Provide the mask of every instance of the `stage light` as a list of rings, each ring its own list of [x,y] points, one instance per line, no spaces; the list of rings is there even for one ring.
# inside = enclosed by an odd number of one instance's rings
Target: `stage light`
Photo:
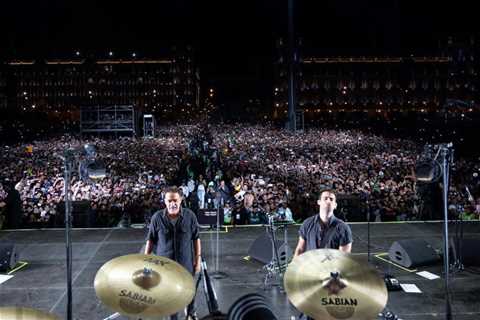
[[[420,158],[417,162],[415,169],[415,174],[417,181],[427,183],[431,183],[439,181],[441,177],[442,173],[442,168],[441,164],[438,160],[440,153],[443,148],[450,149],[452,148],[452,144],[451,143],[444,145],[433,145],[427,144],[424,149]]]

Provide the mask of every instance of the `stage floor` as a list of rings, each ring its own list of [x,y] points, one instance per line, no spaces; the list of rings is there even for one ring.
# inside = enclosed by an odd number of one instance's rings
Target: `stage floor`
[[[41,309],[65,318],[66,301],[65,230],[21,230],[0,232],[0,243],[14,243],[21,260],[30,263],[27,267],[14,273],[14,277],[0,285],[0,306],[22,306]],[[374,254],[387,252],[393,241],[414,238],[422,238],[430,242],[435,249],[442,249],[442,223],[428,223],[370,224],[371,250],[370,263],[378,269],[380,274],[387,273],[394,275],[402,283],[416,284],[423,293],[389,292],[388,308],[403,319],[420,320],[445,319],[445,293],[441,261],[431,266],[418,268],[418,272],[425,270],[441,275],[442,279],[428,280],[412,272],[405,271],[375,258]],[[118,256],[139,252],[144,243],[145,229],[76,229],[72,231],[73,247],[73,307],[74,319],[103,319],[115,312],[106,308],[96,297],[93,285],[96,272],[104,263]],[[284,320],[298,319],[299,312],[293,308],[279,286],[273,285],[265,291],[263,285],[264,272],[261,263],[244,259],[252,242],[264,232],[265,227],[235,227],[219,234],[219,251],[218,270],[227,274],[224,279],[214,279],[213,283],[217,293],[220,309],[226,313],[234,301],[245,294],[256,292],[266,296],[278,318]],[[464,271],[451,274],[451,292],[454,320],[478,320],[480,316],[480,268],[467,267]],[[367,263],[367,224],[352,224],[354,238],[353,253]],[[204,256],[208,264],[210,273],[216,272],[215,249],[216,234],[206,231],[201,234]],[[469,222],[464,225],[464,238],[480,238],[480,222]],[[202,286],[196,297],[199,318],[208,314]],[[288,226],[288,239],[290,248],[294,248],[298,237],[298,226]],[[284,233],[279,231],[277,235],[281,241]],[[451,225],[450,232],[454,230]]]

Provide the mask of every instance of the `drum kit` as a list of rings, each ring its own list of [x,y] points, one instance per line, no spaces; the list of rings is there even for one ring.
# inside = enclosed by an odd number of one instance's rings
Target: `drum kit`
[[[292,260],[286,271],[284,278],[284,288],[291,303],[299,310],[313,319],[332,320],[348,319],[363,320],[374,320],[387,304],[388,293],[383,279],[374,268],[358,260],[352,255],[331,249],[319,249],[306,252]],[[103,304],[117,313],[106,319],[124,316],[133,319],[158,319],[178,312],[186,307],[195,296],[195,286],[193,276],[178,263],[167,258],[153,255],[132,254],[114,258],[103,265],[96,274],[94,285],[97,297]],[[0,319],[19,320],[49,320],[60,319],[53,315],[32,309],[14,307],[0,308]],[[203,319],[219,319],[214,315],[208,315]]]
[[[298,310],[315,319],[330,320],[345,319],[368,320],[375,319],[386,306],[388,294],[384,280],[380,277],[375,269],[356,260],[352,255],[344,253],[338,250],[328,249],[319,249],[306,252],[293,260],[287,269],[284,279],[284,286],[289,300]]]

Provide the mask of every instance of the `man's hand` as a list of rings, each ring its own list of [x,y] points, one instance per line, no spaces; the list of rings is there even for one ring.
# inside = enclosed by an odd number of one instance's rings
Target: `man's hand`
[[[194,262],[194,270],[195,274],[196,274],[200,273],[201,269],[201,256],[197,256]]]
[[[306,247],[306,243],[305,239],[303,239],[300,235],[297,246],[294,252],[294,258],[300,255],[304,252]]]

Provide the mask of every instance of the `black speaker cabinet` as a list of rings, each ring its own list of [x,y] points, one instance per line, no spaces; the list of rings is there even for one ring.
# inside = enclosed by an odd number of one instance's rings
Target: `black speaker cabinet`
[[[273,258],[272,242],[268,233],[263,233],[252,243],[248,251],[248,255],[252,258],[264,264],[267,264],[271,262]],[[277,239],[276,244],[281,265],[282,264],[287,263],[288,259],[293,255],[293,250],[287,245],[283,242]]]
[[[480,255],[477,253],[480,248],[480,239],[464,239],[455,247],[455,242],[452,237],[450,244],[451,244],[451,248],[450,263],[456,262],[454,261],[459,258],[464,266],[480,266]]]
[[[6,243],[4,244],[0,244],[0,272],[5,272],[9,271],[15,267],[18,261],[18,258],[17,253],[15,249],[15,245],[10,243]]]
[[[391,261],[405,267],[410,268],[420,266],[427,265],[435,263],[440,260],[440,256],[436,252],[429,243],[422,239],[409,239],[407,240],[395,241],[392,245],[389,250],[389,257]]]
[[[81,228],[94,227],[94,224],[92,220],[91,209],[89,201],[72,201],[72,227],[77,228]],[[58,204],[57,209],[56,221],[55,223],[57,227],[65,227],[65,203],[62,201]]]

